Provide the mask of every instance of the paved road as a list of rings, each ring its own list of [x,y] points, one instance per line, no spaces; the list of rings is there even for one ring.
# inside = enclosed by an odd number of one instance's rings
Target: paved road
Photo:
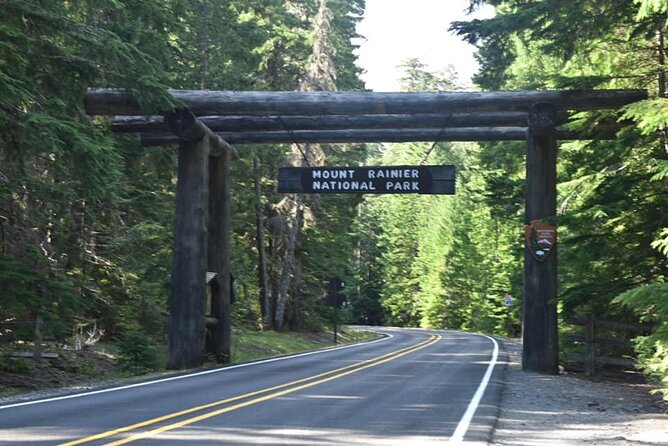
[[[497,346],[494,340],[486,336],[454,332],[387,328],[380,331],[390,336],[371,343],[275,359],[118,388],[0,407],[0,444],[25,445],[171,444],[176,445],[241,444],[342,445],[409,445],[486,442],[497,416],[500,385],[501,366],[497,365]]]

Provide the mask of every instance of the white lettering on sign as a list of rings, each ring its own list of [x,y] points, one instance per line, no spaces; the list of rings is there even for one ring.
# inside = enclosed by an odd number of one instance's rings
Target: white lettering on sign
[[[411,182],[407,181],[401,182],[395,182],[387,181],[386,184],[386,189],[389,191],[419,191],[419,182]]]
[[[362,193],[377,192],[399,193],[414,192],[421,193],[426,192],[421,189],[421,177],[423,171],[416,167],[396,166],[398,167],[368,168],[363,168],[359,170],[355,168],[312,168],[308,174],[313,192],[358,192]]]
[[[368,179],[408,179],[419,178],[419,169],[369,169],[368,172]]]
[[[356,190],[375,191],[376,189],[371,181],[313,181],[312,186],[314,191],[325,191],[350,190],[354,191]]]
[[[316,169],[312,171],[312,179],[353,179],[355,171],[351,169],[346,170],[334,169]]]

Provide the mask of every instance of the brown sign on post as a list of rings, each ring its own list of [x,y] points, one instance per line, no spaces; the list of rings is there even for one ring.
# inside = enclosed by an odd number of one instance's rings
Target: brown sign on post
[[[529,225],[525,225],[525,236],[527,247],[534,258],[539,262],[543,262],[554,248],[556,244],[556,226],[541,222],[540,220],[532,220]]]

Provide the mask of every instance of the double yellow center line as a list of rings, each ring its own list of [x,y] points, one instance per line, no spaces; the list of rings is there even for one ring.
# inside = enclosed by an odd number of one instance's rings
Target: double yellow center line
[[[123,445],[143,438],[150,437],[245,407],[276,398],[324,383],[391,361],[434,344],[441,339],[441,335],[431,335],[429,338],[415,345],[408,347],[357,363],[279,385],[194,407],[116,429],[104,432],[59,445],[62,446],[73,446],[100,440],[154,425],[159,423],[221,406],[226,406],[206,413],[204,413],[153,429],[134,434],[112,442],[106,445]]]

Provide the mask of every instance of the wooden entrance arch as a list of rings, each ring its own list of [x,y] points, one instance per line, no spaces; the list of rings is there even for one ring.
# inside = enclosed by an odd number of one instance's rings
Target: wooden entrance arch
[[[117,133],[140,133],[143,146],[179,144],[179,170],[172,284],[169,367],[176,368],[195,366],[203,360],[205,348],[204,278],[207,271],[216,272],[220,282],[212,299],[215,319],[211,350],[222,362],[230,358],[229,299],[229,187],[226,183],[232,144],[394,142],[423,141],[478,141],[527,140],[525,224],[548,223],[556,216],[556,175],[557,141],[561,139],[593,139],[614,138],[616,127],[601,125],[590,134],[579,134],[563,127],[571,112],[616,108],[647,98],[647,91],[639,90],[457,92],[423,93],[319,92],[170,91],[185,109],[162,116],[145,116],[137,100],[129,91],[114,89],[89,89],[85,97],[86,111],[92,115],[112,115],[112,129]],[[524,253],[523,369],[556,374],[558,369],[557,314],[557,246],[539,260],[529,247]]]

